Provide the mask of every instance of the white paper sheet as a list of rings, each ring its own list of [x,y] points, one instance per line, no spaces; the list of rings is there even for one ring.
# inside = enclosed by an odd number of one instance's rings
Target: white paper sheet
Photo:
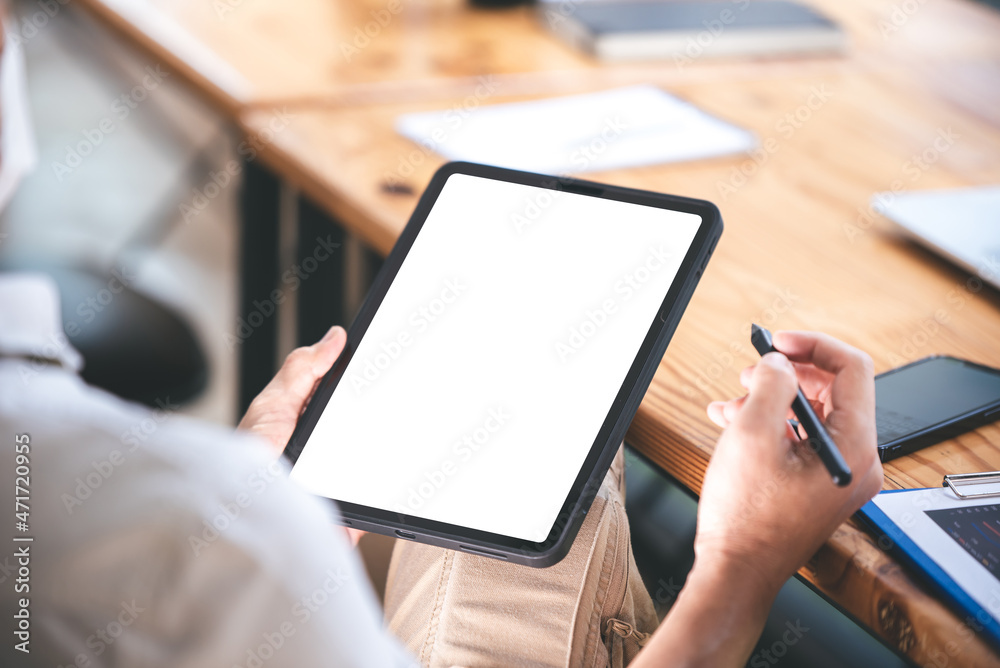
[[[545,173],[577,173],[698,159],[747,151],[756,146],[755,134],[717,118],[653,86],[635,86],[596,93],[546,99],[537,101],[480,106],[471,110],[460,107],[439,111],[404,115],[397,119],[396,128],[399,133],[451,160],[461,160]]]

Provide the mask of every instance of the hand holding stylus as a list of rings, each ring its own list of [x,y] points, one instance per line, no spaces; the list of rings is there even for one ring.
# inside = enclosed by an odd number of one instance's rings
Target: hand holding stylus
[[[793,412],[806,433],[808,445],[818,456],[830,474],[835,485],[842,486],[850,485],[852,473],[836,444],[799,387],[791,406]],[[774,346],[771,332],[753,323],[751,333],[752,344],[761,356],[777,351]]]
[[[701,490],[695,546],[696,562],[676,603],[632,666],[743,666],[761,632],[771,604],[784,582],[802,566],[842,523],[881,488],[882,472],[876,446],[874,378],[872,361],[866,354],[827,335],[810,332],[777,332],[773,342],[780,352],[767,353],[758,364],[743,371],[740,378],[749,394],[731,401],[711,403],[708,410],[710,418],[725,429],[715,448]],[[813,399],[818,417],[841,452],[846,466],[854,472],[847,486],[832,486],[830,474],[815,452],[789,428],[790,407],[801,389],[803,396]]]
[[[747,396],[726,402],[713,402],[708,409],[710,419],[726,429],[716,447],[703,485],[699,513],[699,537],[727,551],[746,542],[746,556],[756,563],[766,563],[753,551],[760,550],[770,560],[788,564],[789,574],[810,556],[838,525],[881,488],[882,474],[876,447],[874,371],[870,356],[825,334],[810,332],[777,332],[773,344],[783,352],[768,353],[759,363],[742,371],[740,381],[748,390]],[[831,485],[829,472],[812,448],[793,435],[787,425],[791,404],[800,391],[812,400],[829,436],[838,444],[846,465],[854,471],[852,483],[844,488]]]

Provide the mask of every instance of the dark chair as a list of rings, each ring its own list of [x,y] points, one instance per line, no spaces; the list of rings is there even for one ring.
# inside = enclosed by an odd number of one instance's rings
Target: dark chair
[[[59,286],[64,327],[68,340],[81,354],[84,360],[82,376],[86,381],[126,399],[161,408],[183,403],[197,396],[207,386],[208,372],[206,358],[192,329],[178,314],[156,301],[136,291],[112,277],[81,270],[36,266],[19,262],[16,266],[6,265],[5,270],[39,271],[50,275]]]

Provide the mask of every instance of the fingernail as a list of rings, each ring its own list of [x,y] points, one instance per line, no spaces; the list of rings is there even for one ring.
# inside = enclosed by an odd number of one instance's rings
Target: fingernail
[[[334,338],[334,337],[339,331],[343,331],[340,326],[332,326],[328,331],[321,340],[321,342],[326,342]]]

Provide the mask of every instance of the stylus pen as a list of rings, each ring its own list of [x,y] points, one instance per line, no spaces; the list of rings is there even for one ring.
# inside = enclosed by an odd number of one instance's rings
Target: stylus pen
[[[848,486],[852,479],[852,473],[839,450],[799,386],[792,404],[792,410],[808,436],[808,443],[829,472],[834,483],[839,486]],[[752,323],[751,343],[761,356],[771,352],[777,352],[773,345],[771,333],[764,328]]]

